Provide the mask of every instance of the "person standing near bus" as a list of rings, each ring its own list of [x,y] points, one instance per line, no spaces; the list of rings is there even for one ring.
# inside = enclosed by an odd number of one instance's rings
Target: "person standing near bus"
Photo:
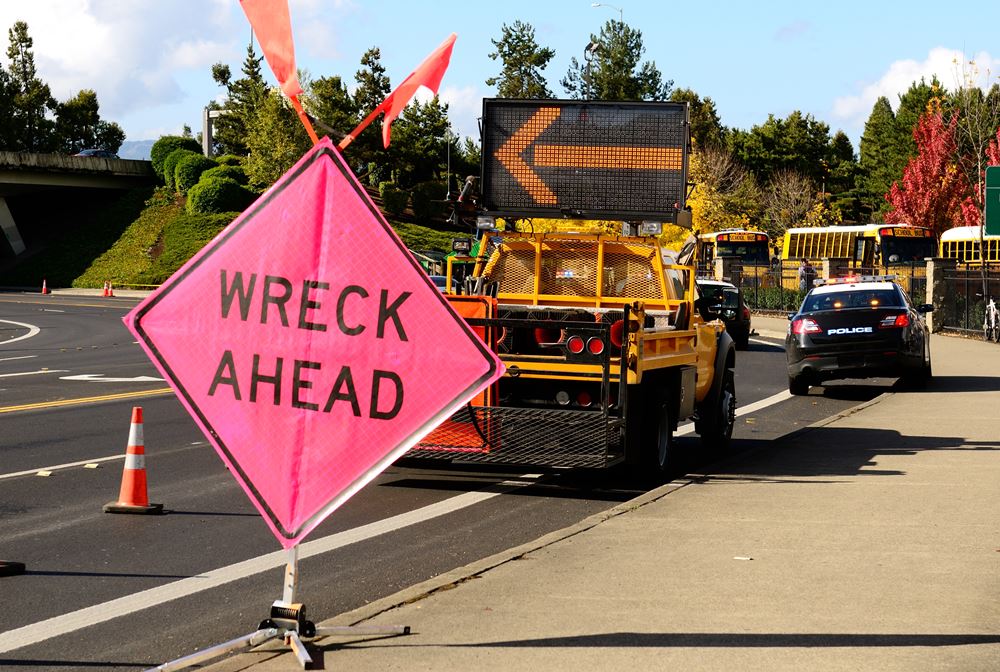
[[[799,286],[800,290],[807,291],[812,287],[816,274],[815,268],[811,264],[808,259],[804,258],[801,261],[798,271]]]

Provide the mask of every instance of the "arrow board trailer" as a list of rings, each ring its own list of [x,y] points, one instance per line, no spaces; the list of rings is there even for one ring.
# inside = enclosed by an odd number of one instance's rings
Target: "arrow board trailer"
[[[482,196],[485,209],[495,216],[569,217],[583,219],[655,220],[677,224],[677,215],[684,210],[688,168],[689,111],[687,103],[651,102],[599,102],[486,99],[483,106]]]
[[[694,267],[677,263],[673,252],[660,247],[658,225],[683,213],[688,150],[686,105],[657,103],[583,103],[576,101],[486,100],[484,126],[482,220],[502,214],[505,228],[485,230],[466,262],[473,266],[459,294],[449,287],[445,293],[452,306],[503,363],[506,373],[417,444],[410,457],[554,468],[607,468],[624,462],[645,475],[668,476],[679,462],[673,435],[680,420],[693,419],[705,447],[724,447],[730,440],[736,408],[733,341],[718,318],[720,301],[713,297],[697,298]],[[567,228],[541,234],[529,219],[536,216],[565,218]],[[605,233],[607,220],[642,218],[642,226],[622,226],[622,235]]]

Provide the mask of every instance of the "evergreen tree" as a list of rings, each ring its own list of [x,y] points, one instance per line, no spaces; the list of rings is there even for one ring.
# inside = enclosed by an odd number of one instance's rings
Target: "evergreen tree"
[[[435,97],[426,103],[415,101],[406,107],[398,120],[393,126],[393,141],[389,149],[395,181],[401,188],[409,188],[421,182],[442,178],[448,150],[447,144],[456,140],[449,133],[448,106]]]
[[[530,99],[551,98],[552,94],[541,71],[545,69],[555,53],[551,48],[540,48],[535,40],[534,28],[529,24],[516,20],[512,27],[503,24],[501,40],[491,40],[497,50],[488,56],[495,61],[498,57],[502,63],[502,69],[500,74],[485,81],[488,86],[497,86],[497,96],[503,98],[525,98]]]
[[[914,138],[914,131],[917,125],[928,110],[932,100],[940,97],[943,92],[942,86],[935,75],[928,84],[922,77],[919,83],[914,81],[907,91],[899,97],[899,103],[895,116],[896,121],[895,150],[892,158],[894,179],[898,179],[907,163],[917,154],[917,147]]]
[[[256,57],[252,41],[247,48],[247,52],[242,68],[243,77],[232,81],[229,66],[218,63],[212,66],[212,75],[215,82],[227,88],[227,99],[224,105],[226,113],[215,119],[213,138],[218,153],[245,156],[249,153],[248,137],[251,127],[255,124],[259,109],[267,97],[267,87],[261,69],[262,56]]]
[[[701,148],[714,147],[721,147],[723,143],[724,130],[713,100],[707,97],[703,99],[692,89],[681,88],[673,91],[670,96],[670,100],[674,102],[688,102],[690,106],[691,137],[695,147]]]
[[[362,120],[381,104],[391,91],[390,80],[382,63],[380,49],[376,47],[372,47],[364,53],[360,62],[362,67],[354,74],[358,86],[353,96],[358,112],[358,123]],[[382,136],[382,118],[380,114],[359,136],[348,148],[351,164],[366,166],[375,171],[369,178],[369,182],[376,184],[380,181],[389,179],[390,169],[389,154],[384,148]]]
[[[794,111],[785,119],[776,118],[772,113],[763,124],[752,127],[751,131],[733,130],[726,134],[727,143],[733,153],[744,165],[753,170],[762,183],[768,183],[774,174],[780,171],[790,171],[819,186],[824,178],[830,149],[829,126],[808,114],[804,115],[799,111]]]
[[[826,186],[825,190],[830,196],[830,207],[841,212],[844,221],[858,221],[860,214],[860,201],[856,186],[857,178],[860,168],[851,141],[843,131],[838,130],[831,140],[826,176]]]
[[[17,133],[13,123],[15,107],[14,102],[16,92],[10,76],[0,62],[0,151],[15,151],[17,147]]]
[[[339,76],[319,78],[311,83],[305,99],[307,109],[319,122],[317,132],[321,136],[328,132],[335,144],[354,128],[358,122],[358,113],[356,102]],[[324,126],[332,130],[327,131]]]
[[[13,93],[13,109],[10,121],[14,142],[14,151],[47,152],[54,150],[56,146],[53,121],[47,115],[56,109],[56,101],[52,96],[48,85],[41,81],[37,76],[32,49],[33,41],[28,32],[28,24],[18,20],[9,31],[9,46],[7,52],[11,86]]]
[[[99,105],[96,93],[92,90],[86,89],[81,91],[74,97],[57,105],[55,130],[57,137],[59,151],[72,154],[87,148],[99,148],[117,152],[125,138],[125,134],[118,124],[101,120],[99,113]]]
[[[883,96],[876,101],[866,123],[860,143],[859,172],[855,183],[860,202],[860,217],[862,221],[881,221],[885,213],[890,207],[885,198],[892,184],[902,173],[894,173],[896,164],[895,154],[897,146],[896,139],[896,117],[887,98]]]
[[[256,108],[256,114],[249,126],[246,141],[248,153],[244,166],[251,187],[261,191],[270,186],[299,160],[312,144],[294,109],[278,88],[269,91]]]
[[[591,41],[585,56],[586,64],[582,66],[574,56],[565,77],[560,82],[567,94],[573,99],[591,99],[611,101],[646,100],[668,100],[673,84],[672,80],[664,81],[654,62],[646,61],[639,65],[640,59],[645,51],[641,31],[630,27],[622,21],[609,20],[601,30],[600,36],[591,35]]]

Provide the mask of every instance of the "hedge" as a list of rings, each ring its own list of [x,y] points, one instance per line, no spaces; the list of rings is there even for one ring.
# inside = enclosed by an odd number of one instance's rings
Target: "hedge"
[[[410,196],[408,192],[399,188],[393,182],[382,182],[379,186],[380,193],[383,201],[383,206],[388,214],[395,216],[402,214],[405,209]]]
[[[243,168],[237,165],[221,164],[202,173],[200,180],[202,181],[206,179],[220,177],[231,179],[244,186],[248,184],[248,178]]]
[[[197,184],[202,174],[217,165],[215,161],[199,154],[200,155],[186,155],[179,160],[175,168],[174,178],[175,182],[175,187],[178,193],[186,194],[190,188]]]
[[[164,179],[164,174],[163,162],[172,152],[178,149],[186,149],[200,153],[202,148],[198,141],[193,138],[178,136],[161,136],[153,145],[150,152],[150,157],[153,169],[156,174],[160,179]]]
[[[249,190],[234,180],[224,177],[204,177],[190,189],[187,196],[186,211],[190,214],[202,214],[232,212],[240,212],[253,202],[255,195]]]
[[[412,188],[411,203],[415,218],[419,222],[425,222],[431,219],[439,219],[444,217],[445,208],[443,202],[446,188],[444,181],[429,181],[419,183]]]
[[[201,156],[199,153],[186,149],[181,148],[173,151],[163,160],[163,174],[165,185],[171,190],[176,190],[175,179],[175,173],[177,164],[186,156]]]

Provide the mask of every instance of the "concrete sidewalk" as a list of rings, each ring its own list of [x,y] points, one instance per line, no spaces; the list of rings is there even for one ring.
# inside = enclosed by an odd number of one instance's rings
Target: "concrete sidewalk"
[[[312,648],[320,668],[359,670],[719,670],[926,670],[983,671],[1000,669],[1000,399],[1000,346],[949,336],[932,337],[935,379],[925,392],[890,392],[867,404],[754,451],[713,463],[710,473],[693,474],[559,532],[437,578],[322,624],[406,624],[413,634],[397,637],[334,637],[316,641]],[[260,650],[221,661],[209,670],[301,670],[291,653]],[[761,335],[783,334],[787,324],[782,318],[753,318]]]

